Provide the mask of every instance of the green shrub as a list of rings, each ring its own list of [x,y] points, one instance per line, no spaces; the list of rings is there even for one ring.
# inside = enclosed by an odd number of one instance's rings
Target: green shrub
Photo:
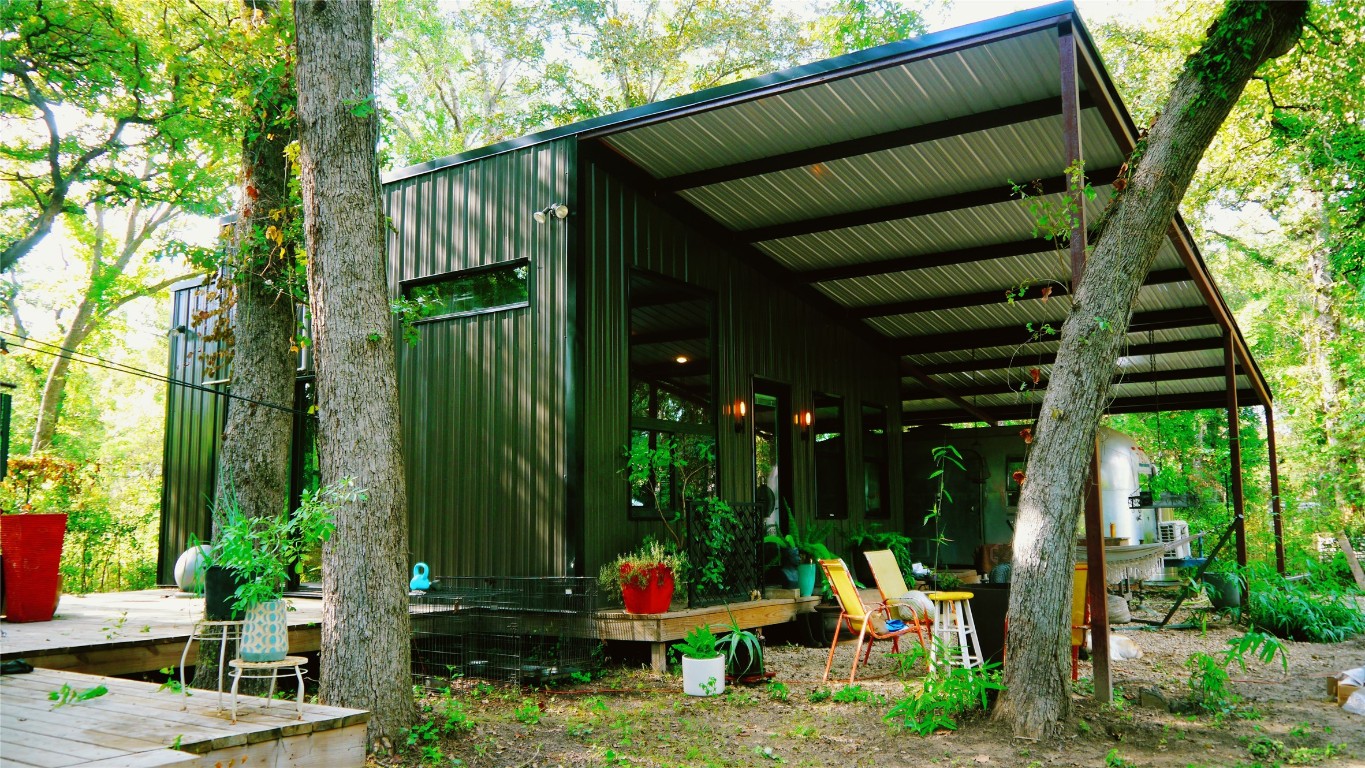
[[[1365,613],[1353,598],[1356,591],[1353,587],[1345,587],[1325,568],[1309,562],[1307,578],[1291,581],[1266,566],[1256,564],[1248,568],[1249,595],[1246,609],[1247,617],[1253,626],[1260,627],[1280,637],[1311,642],[1340,642],[1365,630]]]
[[[896,702],[883,718],[895,728],[911,731],[921,736],[928,736],[940,729],[956,730],[958,717],[979,708],[985,710],[989,705],[989,692],[1004,690],[999,663],[990,662],[979,669],[939,668],[924,678],[922,688],[917,695],[911,695]]]

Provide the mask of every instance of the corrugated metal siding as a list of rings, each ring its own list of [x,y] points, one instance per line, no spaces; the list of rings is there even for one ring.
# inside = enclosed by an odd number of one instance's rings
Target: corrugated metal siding
[[[892,434],[899,431],[896,359],[855,336],[788,291],[774,286],[724,247],[687,230],[664,211],[598,167],[584,163],[584,207],[592,215],[585,225],[584,336],[586,341],[584,426],[587,573],[657,529],[657,524],[628,521],[621,453],[628,436],[627,286],[631,267],[656,273],[712,291],[716,302],[717,437],[722,496],[734,500],[752,500],[753,471],[751,433],[736,434],[727,408],[741,397],[752,404],[752,381],[755,376],[791,385],[793,411],[811,408],[813,392],[825,392],[845,397],[850,479],[861,454],[861,430],[856,429],[855,408],[861,401],[889,407]],[[813,454],[809,443],[798,440],[793,429],[794,511],[808,520],[814,504]],[[899,441],[890,441],[888,505],[893,511],[892,526],[900,523]],[[850,481],[850,522],[860,519],[859,484]]]
[[[207,392],[173,384],[167,387],[163,475],[157,580],[161,584],[174,583],[174,566],[179,554],[185,550],[191,533],[206,541],[211,534],[210,505],[216,475],[217,453],[225,416],[226,398]],[[172,291],[171,329],[186,328],[170,334],[168,376],[171,381],[200,385],[206,381],[204,355],[216,352],[219,345],[202,339],[212,329],[193,323],[194,314],[210,308],[206,287],[201,284]]]
[[[385,209],[396,230],[389,237],[389,285],[395,297],[402,281],[520,258],[530,259],[530,302],[526,307],[423,323],[419,343],[398,350],[400,392],[408,483],[411,559],[427,561],[434,574],[532,576],[566,573],[565,486],[567,451],[565,381],[570,242],[580,212],[574,199],[576,142],[568,138],[451,167],[385,186]],[[531,212],[562,201],[570,205],[571,218],[535,224]]]

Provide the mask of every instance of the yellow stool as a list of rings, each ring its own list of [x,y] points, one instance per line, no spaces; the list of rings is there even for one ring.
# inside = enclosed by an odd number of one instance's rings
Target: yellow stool
[[[970,605],[974,593],[962,591],[929,593],[928,597],[935,604],[935,616],[930,654],[930,665],[942,664],[948,667],[955,665],[968,669],[982,666],[983,658]],[[946,653],[946,657],[941,663],[938,657]]]

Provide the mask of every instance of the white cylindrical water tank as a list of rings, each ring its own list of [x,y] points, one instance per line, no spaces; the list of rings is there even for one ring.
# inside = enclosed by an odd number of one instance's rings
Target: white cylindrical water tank
[[[1099,442],[1101,507],[1104,524],[1103,536],[1112,536],[1125,539],[1124,544],[1140,544],[1144,533],[1138,519],[1139,511],[1130,508],[1128,498],[1139,491],[1141,477],[1147,473],[1150,462],[1131,436],[1106,427],[1100,427],[1098,435]],[[1145,516],[1154,518],[1155,510],[1142,510]]]

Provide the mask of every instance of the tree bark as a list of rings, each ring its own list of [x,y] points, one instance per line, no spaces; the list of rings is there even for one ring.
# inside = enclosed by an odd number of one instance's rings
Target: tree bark
[[[370,744],[388,748],[417,715],[410,689],[406,490],[401,448],[394,344],[385,277],[385,236],[376,153],[377,115],[373,107],[372,6],[367,2],[305,1],[295,3],[300,154],[306,247],[316,353],[320,461],[324,481],[330,483],[351,475],[367,497],[340,512],[334,536],[324,547],[321,699],[330,705],[370,709]]]
[[[1288,52],[1300,33],[1308,5],[1302,2],[1262,3],[1232,0],[1211,28],[1205,44],[1186,62],[1163,111],[1131,159],[1129,185],[1112,203],[1061,332],[1061,343],[1040,410],[1021,494],[1014,546],[1014,584],[1009,605],[1009,661],[1005,668],[1006,691],[995,713],[1021,737],[1055,736],[1070,712],[1069,656],[1066,650],[1075,535],[1081,498],[1098,424],[1109,397],[1111,374],[1137,295],[1199,161],[1252,74],[1265,61]]]
[[[255,101],[242,105],[249,127],[242,139],[241,206],[233,231],[233,252],[225,264],[233,292],[232,325],[231,393],[244,399],[234,399],[228,407],[220,451],[217,500],[234,496],[243,514],[255,517],[286,514],[290,498],[290,448],[293,430],[292,414],[260,403],[288,406],[294,404],[297,355],[294,350],[296,307],[290,285],[295,263],[295,247],[278,235],[297,214],[289,195],[290,164],[285,150],[293,138],[292,119],[287,116],[294,104],[292,84],[285,79],[273,88],[252,88]],[[211,643],[201,644],[194,686],[209,689],[217,685],[217,654]],[[263,16],[255,22],[269,34],[279,12],[275,0],[244,0],[244,18],[253,19],[252,10],[260,10]],[[217,504],[212,525],[215,537],[223,521]],[[257,71],[256,77],[270,77]]]

